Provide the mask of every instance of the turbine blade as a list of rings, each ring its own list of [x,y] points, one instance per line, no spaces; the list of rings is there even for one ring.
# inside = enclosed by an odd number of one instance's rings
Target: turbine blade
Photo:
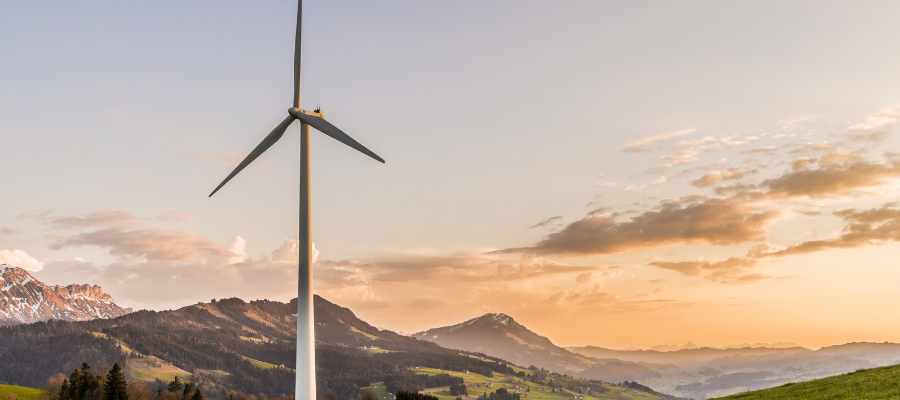
[[[248,165],[257,158],[281,138],[288,126],[293,122],[294,118],[290,116],[283,121],[267,136],[263,140],[218,186],[209,196],[210,197],[213,195],[228,182]]]
[[[295,39],[294,75],[294,88],[293,107],[296,108],[300,107],[301,71],[301,40],[302,6],[302,0],[298,0],[297,22],[296,26]]]
[[[298,112],[294,114],[297,118],[313,127],[323,133],[357,150],[382,163],[386,163],[383,159],[362,145],[345,133],[324,119],[318,116],[307,114],[302,112]]]

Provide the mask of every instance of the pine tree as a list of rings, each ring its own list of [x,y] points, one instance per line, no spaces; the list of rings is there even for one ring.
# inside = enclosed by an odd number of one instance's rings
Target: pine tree
[[[80,374],[76,388],[76,396],[71,400],[92,400],[96,390],[100,387],[100,381],[99,377],[93,376],[90,365],[84,361],[80,369]]]
[[[176,392],[181,391],[182,386],[182,382],[177,375],[176,375],[173,381],[171,381],[168,385],[168,389],[167,387],[168,392]]]
[[[127,383],[123,375],[122,370],[118,363],[115,363],[110,371],[107,375],[105,382],[104,395],[103,400],[128,400],[127,388]]]
[[[69,390],[68,379],[63,379],[60,389],[59,396],[59,400],[68,400]]]
[[[196,390],[195,390],[193,395],[190,400],[205,400],[205,399],[200,390],[198,389]]]
[[[66,396],[67,400],[83,400],[83,391],[82,393],[82,397],[79,398],[79,390],[78,386],[82,383],[81,370],[76,368],[71,372],[69,379],[68,392]]]
[[[196,384],[188,382],[184,386],[184,388],[182,394],[182,398],[185,400],[189,400],[191,397],[193,392],[196,388]]]

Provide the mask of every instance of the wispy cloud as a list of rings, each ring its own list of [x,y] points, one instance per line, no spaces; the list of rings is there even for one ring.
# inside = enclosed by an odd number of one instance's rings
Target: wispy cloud
[[[710,136],[699,139],[688,141],[682,141],[676,144],[670,151],[670,153],[659,157],[658,160],[664,162],[666,167],[670,167],[697,161],[700,154],[722,149],[728,149],[737,146],[743,145],[757,141],[760,138],[756,136],[750,136],[740,137],[736,135],[718,138]]]
[[[541,227],[549,225],[562,220],[564,218],[561,216],[551,216],[529,227],[530,228],[528,229]]]
[[[7,249],[0,249],[0,264],[6,264],[24,269],[30,271],[39,271],[43,269],[45,263],[38,260],[22,250],[16,249],[11,250]]]
[[[801,115],[796,117],[780,120],[778,122],[782,130],[788,130],[801,129],[805,127],[804,123],[817,119],[817,117],[810,115]]]
[[[805,207],[802,203],[812,201],[877,195],[881,188],[900,178],[900,157],[887,152],[885,161],[881,162],[865,159],[859,151],[814,145],[826,152],[818,159],[805,156],[790,162],[791,169],[756,183],[721,185],[725,181],[741,179],[760,171],[737,168],[708,172],[691,183],[699,188],[714,187],[713,192],[720,197],[710,197],[700,194],[662,201],[652,209],[627,216],[604,208],[549,234],[532,246],[500,250],[499,253],[528,252],[569,256],[595,255],[621,253],[676,244],[694,244],[727,245],[765,240],[773,223],[779,218],[799,214],[818,215],[820,207]],[[695,264],[671,264],[670,267],[699,268],[707,263]],[[725,264],[708,263],[708,270],[737,263]],[[818,168],[809,168],[818,162]],[[781,202],[790,202],[786,208]],[[799,210],[794,214],[787,210]]]
[[[888,107],[867,115],[863,118],[861,122],[851,125],[845,129],[849,131],[855,131],[875,129],[881,128],[894,123],[900,119],[900,107]]]
[[[686,135],[696,131],[696,129],[691,128],[689,129],[685,129],[663,133],[651,136],[645,137],[630,143],[618,151],[621,153],[633,153],[649,151],[659,147],[656,145],[661,141]]]
[[[893,241],[900,241],[900,212],[897,208],[899,202],[890,202],[879,207],[865,210],[859,210],[854,208],[839,210],[833,214],[845,220],[844,234],[832,239],[818,240],[803,242],[775,252],[767,253],[766,256],[780,256],[809,253],[834,248],[853,248],[873,245]]]
[[[712,171],[693,181],[692,185],[699,187],[705,187],[717,184],[726,180],[735,180],[743,178],[748,172],[748,170],[744,168],[732,168],[727,170],[717,171]]]
[[[157,218],[160,220],[176,221],[185,222],[194,222],[195,218],[187,211],[174,210],[165,213]]]
[[[770,278],[769,276],[758,274],[750,274],[746,273],[747,270],[757,265],[759,261],[755,258],[739,257],[732,257],[722,261],[687,261],[677,262],[655,261],[648,264],[665,269],[676,271],[688,276],[698,276],[702,274],[706,274],[707,279],[722,283],[737,284],[753,282]]]
[[[122,229],[138,225],[147,219],[138,217],[129,213],[117,210],[104,210],[89,213],[88,215],[80,216],[50,217],[50,221],[55,227],[63,229],[81,229],[101,226],[108,227],[114,227],[118,229]]]

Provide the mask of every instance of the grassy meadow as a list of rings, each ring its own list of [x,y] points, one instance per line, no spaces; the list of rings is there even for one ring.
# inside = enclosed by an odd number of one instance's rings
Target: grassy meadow
[[[483,394],[492,392],[504,387],[511,392],[521,391],[523,399],[532,400],[570,400],[575,396],[583,396],[585,400],[614,399],[618,400],[631,399],[658,399],[658,397],[648,393],[638,391],[636,392],[631,389],[606,383],[588,382],[582,379],[565,377],[554,375],[553,379],[565,388],[572,386],[602,386],[610,391],[594,395],[581,394],[565,389],[561,392],[552,393],[550,386],[532,382],[527,382],[517,376],[494,373],[493,378],[474,373],[467,373],[431,368],[419,367],[409,369],[418,374],[436,375],[444,373],[453,376],[462,377],[467,385],[475,384],[479,386],[466,389],[469,395],[462,398],[471,400]],[[441,400],[455,400],[455,396],[450,395],[449,386],[440,388],[430,388],[423,391],[436,396]],[[484,384],[493,382],[492,387],[485,387]],[[518,372],[523,370],[517,367],[513,367]],[[521,389],[515,389],[517,385]],[[542,387],[547,391],[541,391]]]
[[[10,385],[4,385],[0,384],[0,398],[6,399],[9,394],[14,394],[17,400],[36,400],[42,391],[39,389]]]
[[[142,358],[131,358],[126,363],[124,369],[124,375],[129,381],[136,380],[151,382],[158,378],[167,381],[172,381],[176,375],[183,381],[190,382],[193,376],[191,373],[177,367],[158,358],[150,356]]]
[[[269,369],[276,368],[277,366],[273,364],[258,360],[243,356],[240,356],[244,359],[248,361],[253,365],[259,368],[264,369]]]
[[[805,399],[828,400],[900,399],[900,365],[862,370],[854,372],[810,381],[786,384],[778,387],[726,396],[719,399],[762,400]]]

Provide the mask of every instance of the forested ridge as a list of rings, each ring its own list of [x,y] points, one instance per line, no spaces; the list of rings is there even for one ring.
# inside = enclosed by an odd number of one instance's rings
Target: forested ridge
[[[85,363],[101,367],[118,363],[127,369],[129,362],[152,356],[192,374],[191,380],[207,397],[221,399],[231,390],[274,397],[293,394],[295,354],[296,302],[284,303],[264,300],[247,302],[237,299],[225,299],[167,311],[138,311],[115,319],[73,322],[51,321],[0,328],[0,382],[39,388],[53,375],[70,372]],[[436,345],[375,328],[358,318],[349,310],[316,296],[315,303],[317,354],[317,385],[322,393],[332,391],[340,398],[355,398],[361,388],[375,381],[384,382],[390,392],[460,384],[462,380],[446,375],[416,375],[408,369],[417,366],[459,371],[468,370],[489,376],[494,372],[511,373],[511,369],[502,361],[480,354],[478,359]],[[373,354],[360,347],[374,345],[387,352]],[[248,358],[277,366],[273,368],[256,367]]]

